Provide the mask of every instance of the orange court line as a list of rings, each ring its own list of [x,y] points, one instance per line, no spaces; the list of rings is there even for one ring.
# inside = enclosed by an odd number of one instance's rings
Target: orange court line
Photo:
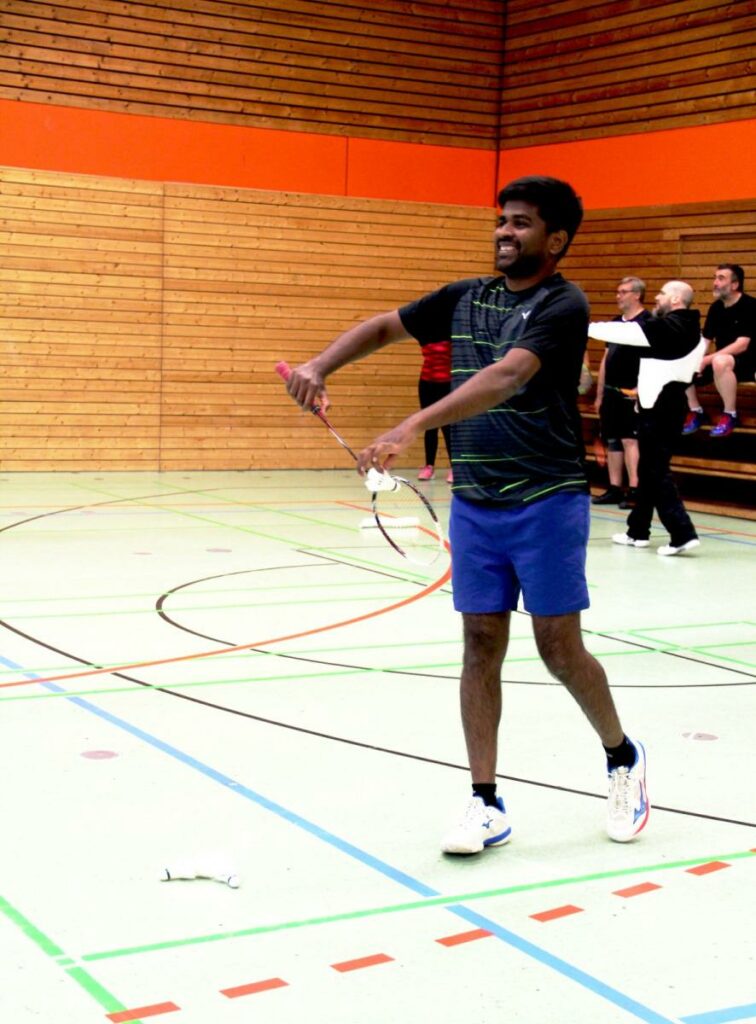
[[[706,864],[702,864],[691,868],[686,869],[687,872],[696,875],[700,876],[728,868],[732,865],[724,862],[714,861]]]
[[[643,894],[663,888],[659,885],[654,883],[647,882],[613,892],[614,895],[627,898]]]
[[[242,985],[222,990],[220,990],[223,995],[229,998],[235,998],[246,995],[289,986],[287,982],[280,978],[271,978],[261,981]]]
[[[493,933],[483,928],[473,930],[441,938],[434,940],[439,944],[449,947],[476,940],[493,936]]]
[[[548,922],[563,917],[583,912],[583,908],[572,905],[565,905],[561,907],[531,915],[528,915],[533,919],[542,922]]]
[[[369,956],[339,963],[330,965],[335,970],[343,973],[385,963],[393,962],[393,958],[385,954],[376,954]]]
[[[172,1002],[164,1002],[164,1003],[111,1013],[105,1015],[115,1024],[124,1024],[124,1022],[139,1020],[141,1018],[155,1016],[165,1013],[179,1011],[181,1008]]]
[[[271,646],[290,640],[298,639],[365,621],[409,605],[436,591],[452,577],[450,566],[440,578],[417,593],[383,608],[341,621],[270,639],[237,645],[228,646],[191,654],[124,664],[106,668],[92,669],[46,677],[9,681],[0,684],[0,689],[12,687],[70,680],[106,674],[120,673],[137,669],[197,660],[224,654]]]

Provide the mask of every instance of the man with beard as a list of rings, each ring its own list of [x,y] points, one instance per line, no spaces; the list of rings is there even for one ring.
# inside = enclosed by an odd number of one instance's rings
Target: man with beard
[[[687,392],[689,411],[683,427],[683,434],[690,434],[696,431],[704,421],[705,415],[698,399],[695,384],[704,385],[714,382],[723,403],[723,412],[709,434],[712,438],[728,437],[737,426],[737,383],[753,381],[756,368],[756,299],[744,293],[744,270],[737,264],[724,263],[719,265],[714,275],[713,290],[714,301],[709,308],[702,333],[708,344],[713,341],[714,350],[703,358],[699,374]]]
[[[675,485],[670,469],[672,452],[686,415],[685,389],[690,383],[706,346],[700,335],[700,313],[692,308],[693,294],[691,286],[681,281],[670,281],[665,284],[657,296],[652,318],[643,323],[598,323],[589,325],[589,336],[612,343],[639,346],[641,358],[638,380],[639,428],[639,481],[635,507],[628,516],[626,533],[613,534],[613,543],[641,548],[648,547],[654,508],[670,536],[670,542],[657,548],[657,554],[665,556],[683,554],[699,546],[700,542]]]
[[[511,829],[502,798],[496,794],[497,744],[502,701],[501,671],[508,644],[511,612],[517,608],[520,592],[530,616],[538,651],[550,673],[564,684],[588,718],[606,750],[609,781],[607,832],[614,841],[629,841],[645,826],[648,816],[644,747],[629,740],[622,729],[602,666],[583,646],[579,615],[589,604],[585,573],[590,501],[583,461],[582,435],[576,400],[586,341],[589,308],[584,294],[555,270],[582,221],[582,204],[569,184],[552,178],[525,177],[508,184],[497,197],[502,211],[493,234],[497,276],[457,281],[389,313],[379,314],[345,332],[320,354],[293,371],[286,386],[302,408],[325,403],[324,379],[335,370],[410,335],[424,345],[452,339],[452,392],[434,404],[416,412],[361,451],[357,466],[363,475],[371,467],[387,468],[425,430],[452,424],[454,479],[450,525],[454,603],[463,620],[464,652],[460,689],[461,711],[473,791],[460,818],[441,841],[445,853],[472,854],[509,841]]]

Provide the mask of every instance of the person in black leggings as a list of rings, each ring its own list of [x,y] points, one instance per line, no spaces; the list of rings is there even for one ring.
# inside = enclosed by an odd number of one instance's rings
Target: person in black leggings
[[[425,409],[450,393],[451,385],[451,344],[449,340],[423,346],[423,362],[418,383],[418,396],[421,409]],[[438,447],[438,428],[425,431],[424,436],[425,466],[418,473],[419,480],[429,480],[433,478]],[[446,482],[453,483],[453,474],[450,435],[450,427],[445,425],[442,429],[450,466]]]

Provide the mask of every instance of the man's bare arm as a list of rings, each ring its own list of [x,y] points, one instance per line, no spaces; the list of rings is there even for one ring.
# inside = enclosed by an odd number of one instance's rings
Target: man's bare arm
[[[343,366],[367,356],[385,346],[409,336],[396,310],[376,315],[360,323],[341,334],[319,354],[292,370],[287,382],[287,388],[290,394],[301,407],[308,409],[317,403],[328,408],[328,402],[325,381],[328,376]]]
[[[358,470],[363,474],[373,465],[389,468],[398,455],[426,430],[441,427],[477,415],[505,401],[520,390],[540,369],[541,363],[537,356],[525,349],[514,348],[500,361],[481,370],[459,387],[437,402],[412,414],[396,427],[382,435],[360,453],[358,460]]]

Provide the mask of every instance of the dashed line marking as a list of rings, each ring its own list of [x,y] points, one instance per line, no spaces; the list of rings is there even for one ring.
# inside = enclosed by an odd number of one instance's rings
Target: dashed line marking
[[[614,891],[613,894],[624,898],[632,897],[661,889],[663,886],[649,882]]]
[[[330,965],[333,969],[342,973],[356,970],[386,963],[393,962],[393,958],[385,954],[377,954]]]
[[[146,1017],[151,1017],[171,1012],[179,1011],[181,1008],[172,1002],[164,1002],[164,1003],[106,1014],[107,1018],[115,1024],[125,1024],[123,1022],[136,1021]]]
[[[446,947],[451,947],[468,942],[488,937],[492,937],[493,933],[485,929],[481,928],[437,939],[434,941]]]
[[[115,1024],[119,1024],[180,1010],[174,1002],[165,1003],[107,1014],[108,1019]],[[219,992],[230,999],[272,990],[288,987],[289,983],[279,976],[224,989]],[[344,973],[392,962],[396,959],[384,953],[380,953],[336,963],[330,965],[333,970]],[[471,942],[494,936],[493,932],[481,927],[434,939],[436,943],[447,948],[451,948]],[[584,908],[571,904],[567,904],[530,915],[531,919],[544,923],[585,912]],[[651,882],[645,882],[613,891],[613,895],[623,898],[630,898],[662,889],[661,885]],[[704,876],[733,866],[727,862],[715,860],[684,869],[689,873],[699,876]],[[709,1020],[709,1015],[703,1014],[700,1021]],[[698,1022],[698,1016],[684,1019]],[[724,1017],[721,1021],[739,1018]],[[754,848],[749,853],[756,853]]]
[[[578,907],[574,905],[569,904],[531,915],[528,915],[533,919],[543,923],[548,922],[553,920],[583,912],[583,908]]]
[[[686,869],[687,872],[696,875],[704,875],[728,868],[732,865],[721,861],[713,861],[708,863],[699,865]]]
[[[221,994],[231,999],[288,986],[289,983],[280,978],[272,978],[246,984],[222,990]]]

